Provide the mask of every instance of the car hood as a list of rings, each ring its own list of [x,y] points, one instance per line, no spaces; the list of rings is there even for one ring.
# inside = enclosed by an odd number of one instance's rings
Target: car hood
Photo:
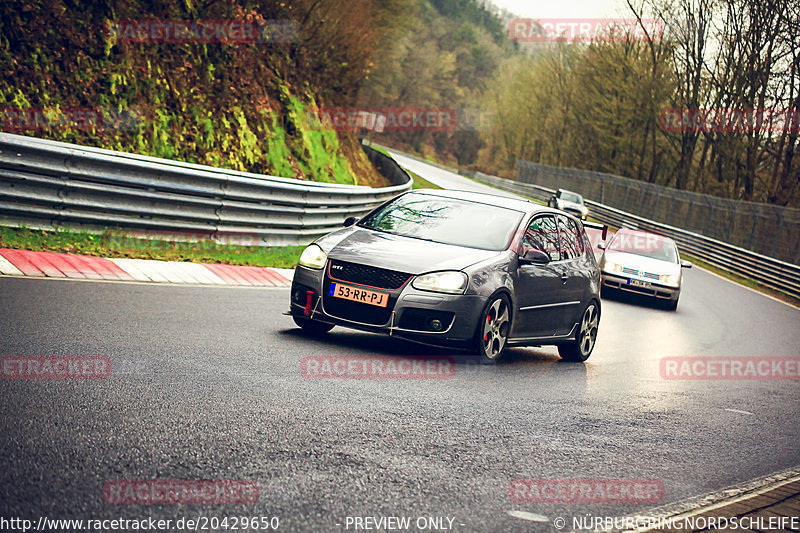
[[[679,264],[635,254],[620,252],[610,252],[606,251],[604,255],[605,260],[612,261],[620,266],[660,275],[679,274],[681,269]]]
[[[415,274],[443,270],[460,270],[478,262],[497,256],[500,252],[462,247],[384,233],[356,227],[337,231],[316,241],[327,253],[329,258]]]
[[[578,211],[582,211],[583,207],[585,207],[581,204],[578,204],[578,203],[561,200],[559,200],[560,204],[562,207],[562,209],[572,209]]]

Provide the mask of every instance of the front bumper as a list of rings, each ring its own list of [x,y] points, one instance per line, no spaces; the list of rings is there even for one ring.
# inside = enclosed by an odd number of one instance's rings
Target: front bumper
[[[324,270],[313,270],[298,266],[295,271],[290,297],[290,307],[289,314],[360,330],[391,335],[429,344],[465,348],[470,347],[486,299],[477,295],[456,295],[421,291],[413,288],[410,281],[397,290],[377,289],[390,295],[387,308],[378,308],[367,304],[353,303],[328,295],[329,280]],[[438,330],[434,329],[434,320],[441,325]],[[347,282],[348,285],[359,286],[359,283]],[[367,289],[374,290],[374,288],[363,286]]]
[[[570,208],[563,208],[562,210],[582,220],[586,220],[589,213],[585,214],[579,210]]]
[[[677,298],[680,292],[680,287],[671,287],[649,280],[641,279],[620,275],[610,274],[605,272],[601,272],[602,285],[605,287],[651,296],[656,298],[673,300]],[[636,283],[646,283],[645,287]]]

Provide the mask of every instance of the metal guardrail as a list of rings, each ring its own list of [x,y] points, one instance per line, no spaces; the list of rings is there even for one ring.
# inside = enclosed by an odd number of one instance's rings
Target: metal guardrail
[[[684,190],[679,190],[648,182],[591,170],[557,167],[519,160],[516,181],[551,188],[562,188],[577,192],[586,199],[664,224],[689,231],[763,255],[800,266],[800,209],[732,199]]]
[[[646,219],[593,201],[585,201],[590,209],[590,216],[600,222],[618,227],[641,229],[661,234],[673,238],[682,250],[713,266],[721,268],[753,280],[767,287],[783,292],[796,298],[800,298],[800,266],[795,265],[772,258],[692,232]],[[476,180],[498,188],[540,200],[547,201],[555,190],[537,185],[517,182],[477,172],[470,176]]]
[[[313,182],[241,172],[4,133],[0,133],[0,224],[21,225],[38,228],[66,227],[97,231],[108,229],[132,230],[155,235],[185,236],[264,245],[304,244],[339,227],[347,217],[363,215],[379,204],[411,188],[412,180],[390,157],[364,146],[370,160],[395,185],[379,188]]]

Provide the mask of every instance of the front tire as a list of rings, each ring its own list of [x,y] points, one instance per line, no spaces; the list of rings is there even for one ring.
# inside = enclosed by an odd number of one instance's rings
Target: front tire
[[[559,354],[565,361],[582,362],[587,360],[591,354],[595,344],[599,323],[599,307],[596,301],[592,300],[587,306],[583,314],[576,340],[566,344],[558,345]]]
[[[317,321],[302,317],[293,316],[293,319],[296,324],[305,331],[311,334],[320,335],[329,332],[335,325]]]
[[[511,324],[511,308],[508,298],[503,295],[496,295],[490,299],[484,309],[476,329],[475,346],[480,358],[481,364],[496,364],[503,354],[506,347]]]
[[[670,311],[674,311],[677,309],[678,305],[679,298],[675,298],[674,300],[668,300],[664,303],[664,307],[665,309]]]

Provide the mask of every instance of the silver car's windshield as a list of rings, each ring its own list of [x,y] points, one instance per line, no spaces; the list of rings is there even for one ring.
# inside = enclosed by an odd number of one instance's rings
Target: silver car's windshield
[[[581,196],[572,193],[562,192],[560,198],[564,201],[579,204],[583,204],[583,200]]]
[[[359,226],[394,234],[448,244],[481,249],[498,251],[506,248],[523,215],[521,211],[464,200],[410,193],[400,197],[365,217]]]
[[[669,262],[674,263],[678,263],[678,257],[676,247],[673,241],[668,239],[649,234],[618,233],[612,240],[608,248],[608,251],[629,253]]]

